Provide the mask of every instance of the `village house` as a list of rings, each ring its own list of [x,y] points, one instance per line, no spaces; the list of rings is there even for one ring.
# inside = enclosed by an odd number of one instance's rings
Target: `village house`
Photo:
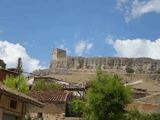
[[[17,73],[15,68],[12,68],[6,69],[6,65],[3,60],[0,59],[0,81],[1,81],[5,80],[7,76],[18,76],[18,73]]]
[[[5,80],[7,76],[18,76],[18,73],[17,72],[6,69],[0,68],[0,81],[4,81]]]
[[[57,91],[31,91],[27,94],[31,97],[32,97],[45,104],[46,105],[42,108],[34,107],[30,107],[29,111],[30,115],[31,118],[35,118],[38,114],[38,116],[42,116],[43,118],[43,120],[61,120],[65,118],[67,110],[67,104],[72,98],[72,94],[71,92],[67,92],[62,90],[60,91],[61,90]]]
[[[24,94],[12,89],[10,89],[1,84],[0,85],[0,120],[24,120],[25,116],[28,113],[26,113],[29,106],[34,106],[41,107],[44,105],[40,102],[39,102],[36,100]]]

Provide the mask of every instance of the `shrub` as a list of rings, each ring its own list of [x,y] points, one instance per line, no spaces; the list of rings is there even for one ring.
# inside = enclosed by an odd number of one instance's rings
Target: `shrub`
[[[121,120],[119,119],[123,118],[123,114],[125,113],[125,109],[126,105],[132,101],[131,94],[131,90],[123,85],[119,77],[115,75],[108,75],[104,73],[101,71],[97,71],[97,74],[94,80],[92,81],[91,81],[89,90],[87,92],[86,97],[84,102],[82,102],[83,109],[78,108],[81,107],[78,105],[81,105],[79,101],[75,102],[75,108],[73,108],[77,111],[80,110],[79,112],[83,111],[83,114],[86,120]]]
[[[12,76],[7,76],[6,80],[4,82],[5,86],[10,87],[8,88],[16,89],[21,92],[26,93],[29,91],[29,86],[28,86],[26,78],[23,76],[21,75],[16,77]]]
[[[126,72],[129,73],[134,73],[134,69],[133,69],[130,67],[126,67]]]
[[[125,120],[160,120],[160,113],[147,113],[149,114],[145,113],[141,113],[137,110],[135,110],[127,112],[125,116]]]
[[[50,83],[47,83],[43,80],[38,80],[37,82],[36,80],[34,87],[33,85],[33,90],[40,91],[53,90],[57,90],[62,88],[62,85],[54,82]]]

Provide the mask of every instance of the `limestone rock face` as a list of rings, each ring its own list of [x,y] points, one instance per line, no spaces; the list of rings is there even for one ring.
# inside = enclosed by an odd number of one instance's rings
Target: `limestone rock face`
[[[49,68],[51,73],[58,73],[65,74],[69,72],[70,71],[96,71],[97,68],[100,68],[105,71],[110,71],[125,72],[126,68],[129,67],[133,69],[135,73],[156,73],[160,68],[160,60],[156,60],[149,58],[130,58],[112,57],[75,57],[67,56],[65,50],[58,49],[54,49],[53,52],[53,60],[51,61],[50,68]]]

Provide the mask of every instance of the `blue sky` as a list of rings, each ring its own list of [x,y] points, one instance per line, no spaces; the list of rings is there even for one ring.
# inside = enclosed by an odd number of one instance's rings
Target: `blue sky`
[[[16,57],[21,57],[34,64],[36,63],[36,67],[48,66],[51,59],[51,53],[52,49],[58,47],[62,48],[67,49],[69,55],[90,56],[109,56],[132,57],[150,57],[156,59],[160,59],[160,56],[157,52],[153,54],[154,51],[160,50],[160,22],[160,0],[88,0],[0,0],[0,58],[5,60],[9,65],[8,67],[13,67],[17,58]],[[15,50],[14,54],[15,56],[13,61],[7,59],[12,59],[13,55],[11,48],[8,50],[7,48],[11,45]],[[23,52],[16,53],[16,50],[20,51],[22,50]],[[12,54],[8,54],[9,51],[10,50]],[[23,57],[22,53],[27,55]]]

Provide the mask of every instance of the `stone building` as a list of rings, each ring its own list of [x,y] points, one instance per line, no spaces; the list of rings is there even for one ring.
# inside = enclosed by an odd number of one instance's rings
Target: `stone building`
[[[32,97],[45,104],[45,106],[43,108],[33,107],[30,108],[29,111],[31,118],[36,118],[38,114],[39,115],[43,117],[43,120],[64,120],[65,116],[67,102],[72,98],[72,93],[71,93],[64,91],[32,91],[27,94]]]
[[[55,48],[57,49],[53,49],[52,55],[52,59],[49,70],[50,70],[50,74],[53,73],[65,74],[72,71],[76,71],[89,72],[96,71],[96,69],[100,67],[101,69],[105,71],[122,72],[122,73],[126,72],[126,68],[128,67],[133,69],[135,73],[156,73],[159,69],[160,71],[160,60],[156,60],[149,58],[130,58],[112,57],[82,57],[76,56],[78,57],[72,56],[67,56],[66,51],[64,50],[59,49]]]

